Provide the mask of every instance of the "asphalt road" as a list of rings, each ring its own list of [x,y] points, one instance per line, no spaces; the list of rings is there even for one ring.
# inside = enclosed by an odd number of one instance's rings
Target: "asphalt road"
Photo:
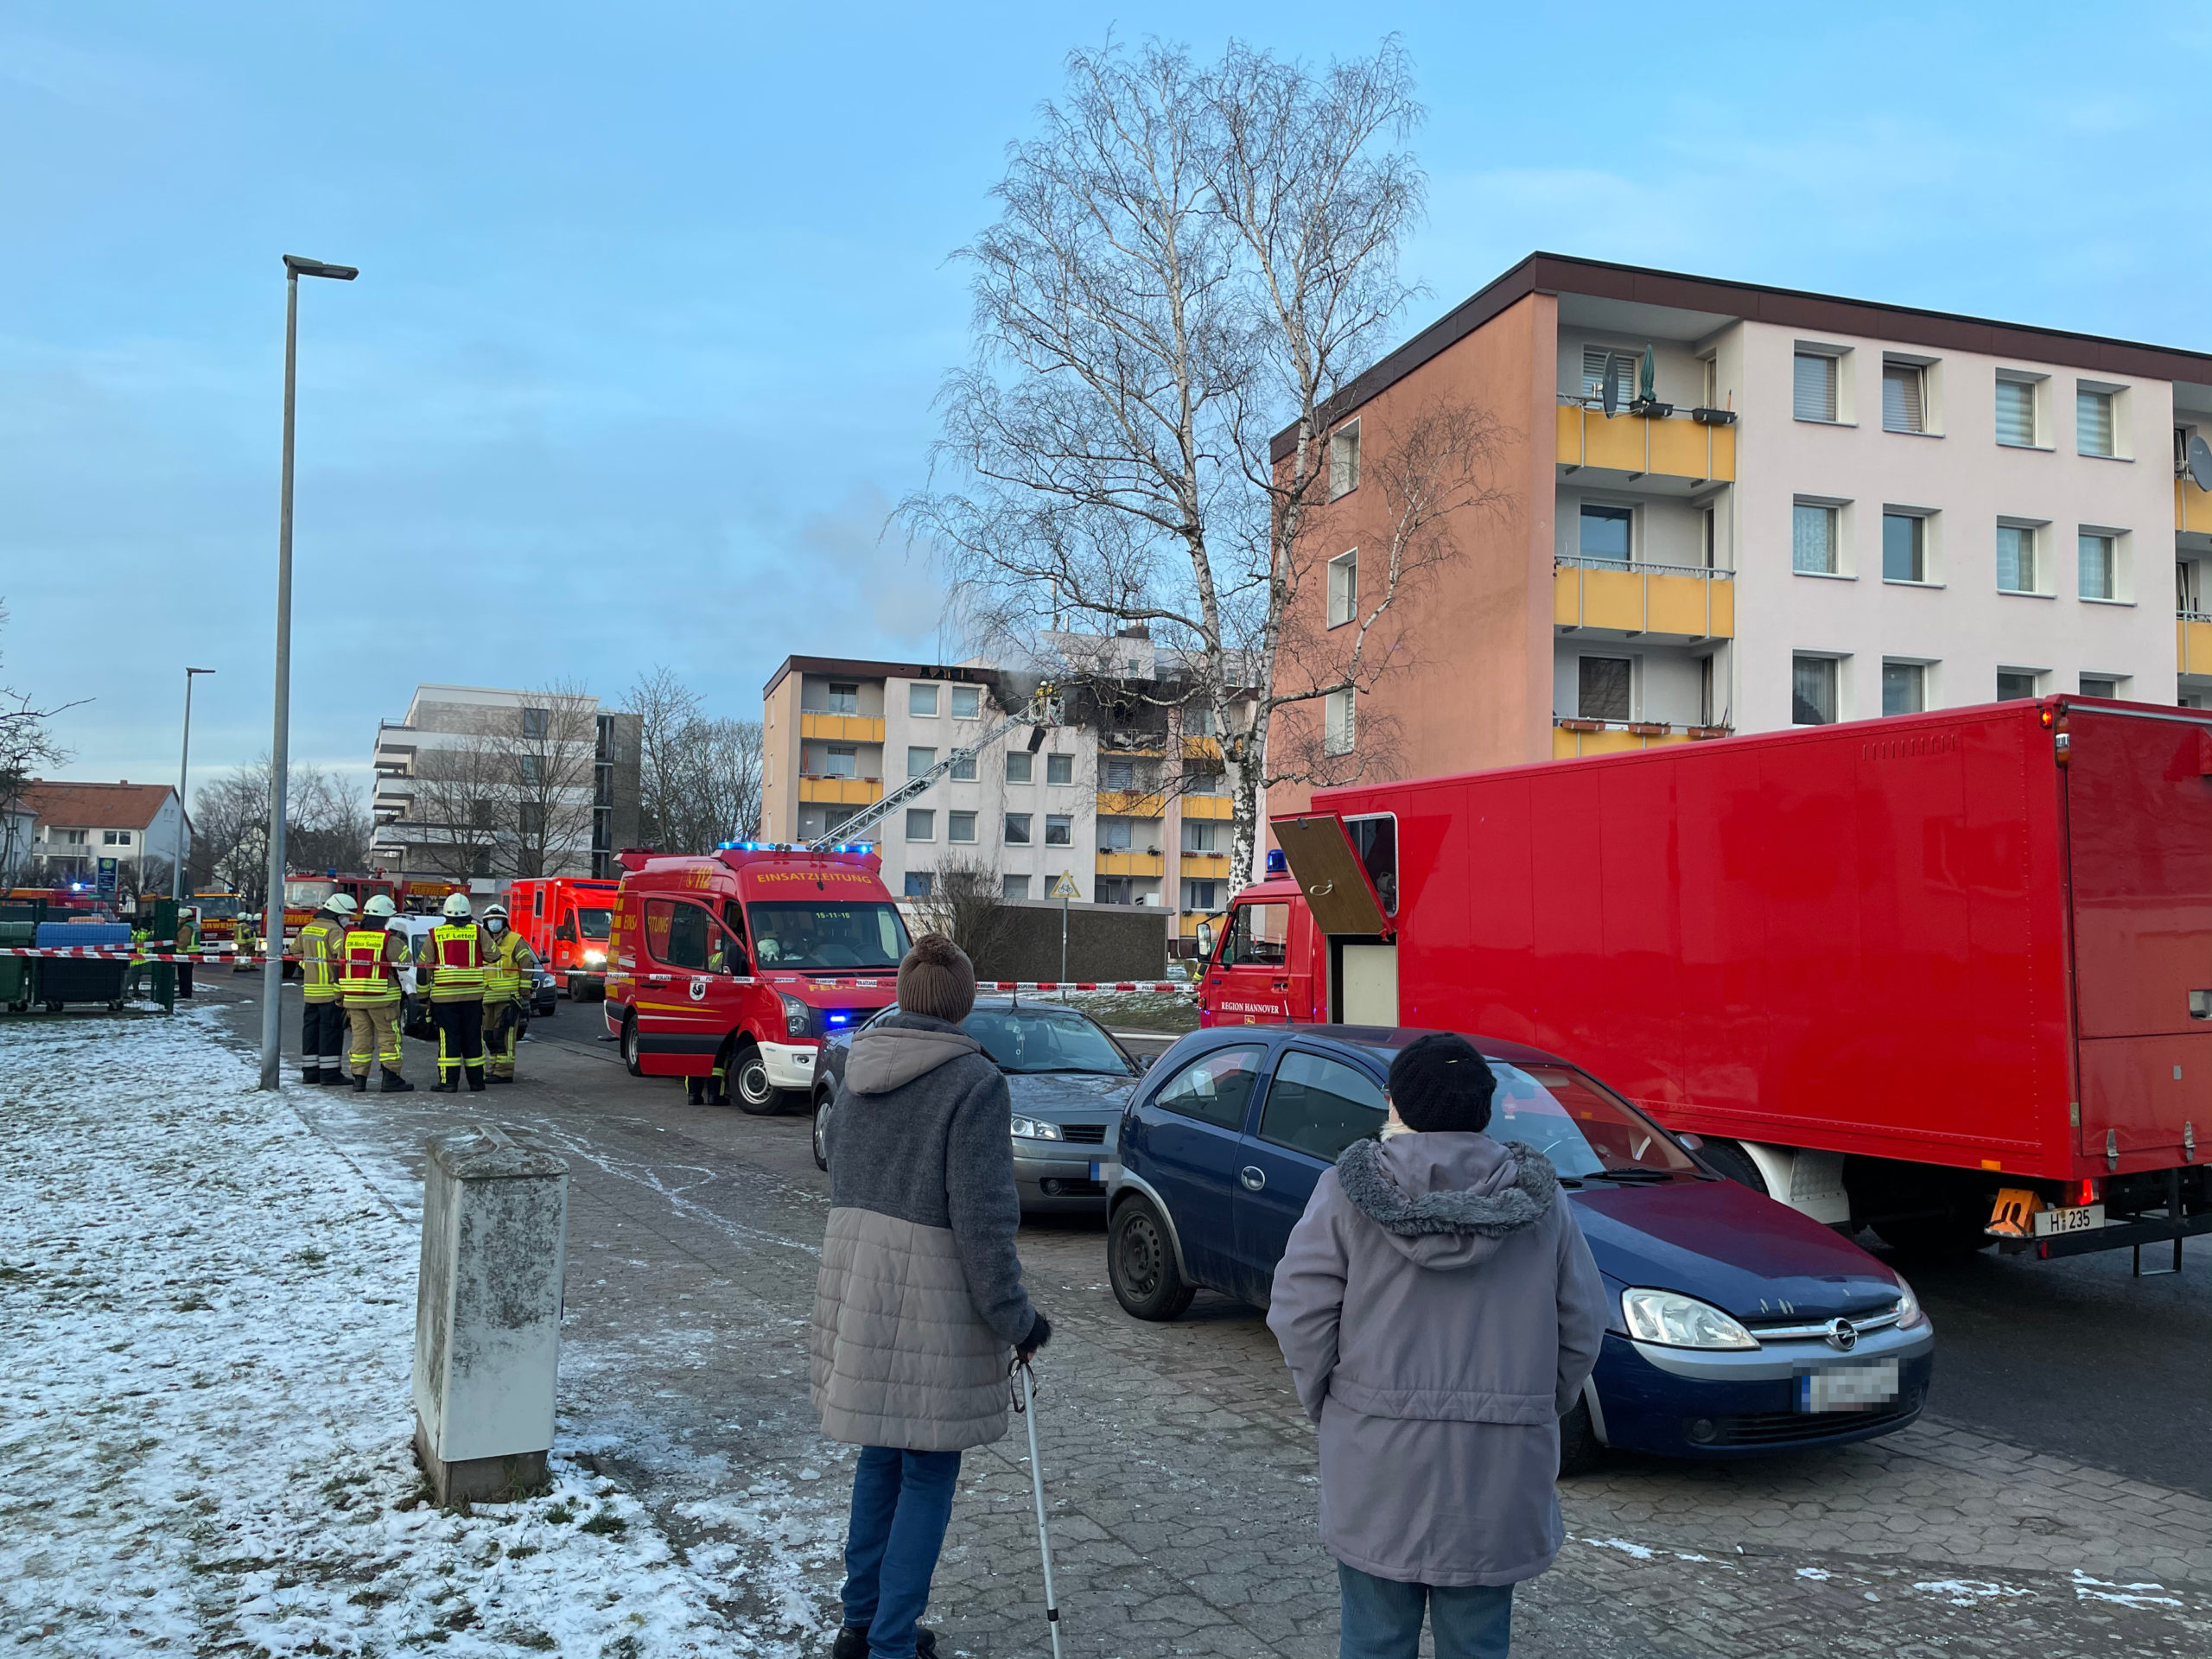
[[[1937,1370],[1929,1416],[2128,1478],[2212,1498],[2212,1241],[2191,1241],[2182,1275],[2133,1278],[2129,1251],[2114,1251],[2049,1262],[1986,1252],[1940,1268],[1916,1267],[1909,1274],[1938,1326]],[[607,1111],[714,1146],[826,1197],[827,1181],[812,1166],[806,1117],[750,1118],[731,1109],[690,1106],[676,1082],[628,1077],[604,1032],[597,1005],[563,1002],[556,1015],[535,1020],[519,1053],[524,1084],[479,1099],[519,1106],[533,1094],[532,1079],[564,1096],[603,1097]],[[258,982],[203,976],[211,999],[232,1005],[241,1033],[257,1033]],[[1077,1219],[1032,1224],[1058,1238],[1099,1234],[1103,1292],[1103,1225]],[[421,1086],[435,1074],[430,1046],[410,1042],[406,1070]],[[297,991],[287,988],[287,1071],[298,1033]],[[1125,1038],[1132,1050],[1160,1052],[1172,1039]],[[2171,1265],[2171,1251],[2145,1252],[2145,1268]]]

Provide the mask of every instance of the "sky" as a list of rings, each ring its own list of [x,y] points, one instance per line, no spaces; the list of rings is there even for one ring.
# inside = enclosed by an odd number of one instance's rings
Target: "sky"
[[[654,665],[673,667],[721,714],[758,719],[762,683],[787,653],[939,659],[957,652],[928,559],[885,527],[891,506],[926,480],[939,381],[969,352],[963,245],[993,218],[989,191],[1077,47],[1158,35],[1213,54],[1232,36],[1317,62],[1401,35],[1420,76],[1429,210],[1405,268],[1423,286],[1393,337],[1411,333],[1535,248],[2204,349],[2212,348],[2211,11],[2199,5],[2082,7],[1510,5],[776,8],[683,5],[0,3],[0,682],[72,708],[54,722],[75,779],[174,779],[185,665],[215,668],[194,694],[193,774],[252,760],[270,738],[285,252],[359,266],[357,283],[302,283],[291,747],[296,760],[365,772],[378,719],[400,720],[418,681],[525,687],[577,677],[611,702]]]

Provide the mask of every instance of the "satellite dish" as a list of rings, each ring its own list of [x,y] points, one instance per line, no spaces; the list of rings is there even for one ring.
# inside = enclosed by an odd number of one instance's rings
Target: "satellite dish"
[[[1623,368],[1631,374],[1634,370],[1634,359],[1619,353],[1607,353],[1601,391],[1604,414],[1609,418],[1616,415],[1619,407],[1619,383],[1624,377]]]
[[[2200,490],[2212,493],[2212,447],[2201,434],[2192,434],[2188,442],[2185,452],[2185,467],[2190,477]]]

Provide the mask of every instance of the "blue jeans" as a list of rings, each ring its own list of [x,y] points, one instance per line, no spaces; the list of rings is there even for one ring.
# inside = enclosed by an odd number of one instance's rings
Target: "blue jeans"
[[[1416,1659],[1425,1605],[1433,1636],[1435,1659],[1507,1659],[1510,1642],[1512,1586],[1435,1586],[1382,1579],[1340,1563],[1340,1659]]]
[[[932,1577],[948,1525],[961,1461],[958,1452],[919,1452],[870,1446],[861,1449],[856,1465],[845,1559],[848,1575],[842,1593],[845,1625],[868,1628],[872,1659],[914,1659],[916,1629],[928,1602]]]

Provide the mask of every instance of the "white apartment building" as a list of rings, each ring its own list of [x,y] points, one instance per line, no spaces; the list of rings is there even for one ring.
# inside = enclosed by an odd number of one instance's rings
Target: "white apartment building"
[[[24,813],[31,818],[29,848],[12,847],[12,864],[26,865],[41,885],[94,880],[103,859],[115,859],[121,886],[134,892],[140,885],[140,874],[148,860],[159,861],[166,867],[190,855],[192,830],[174,786],[165,785],[82,784],[35,779],[26,785],[4,827],[20,834]]]

